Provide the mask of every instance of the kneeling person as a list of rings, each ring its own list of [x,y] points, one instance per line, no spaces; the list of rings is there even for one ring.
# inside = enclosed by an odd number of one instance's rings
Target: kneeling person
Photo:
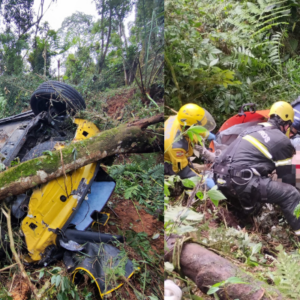
[[[274,203],[280,206],[285,217],[288,222],[297,235],[300,235],[300,221],[293,214],[295,207],[300,203],[300,194],[296,188],[289,184],[282,182],[273,182],[269,176],[276,168],[276,173],[281,173],[281,168],[291,164],[295,150],[288,136],[289,128],[294,120],[294,112],[291,105],[283,101],[274,103],[270,110],[268,122],[252,126],[242,132],[236,140],[217,158],[213,168],[216,181],[221,191],[228,196],[236,197],[246,212],[253,212],[257,203]]]

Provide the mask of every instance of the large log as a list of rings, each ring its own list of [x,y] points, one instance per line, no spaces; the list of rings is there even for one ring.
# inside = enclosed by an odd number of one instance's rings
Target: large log
[[[185,243],[182,248],[180,259],[180,266],[182,274],[193,280],[201,291],[206,293],[209,287],[219,282],[221,282],[231,277],[239,277],[243,282],[247,282],[247,284],[229,284],[224,288],[220,289],[217,293],[221,300],[231,300],[235,299],[244,300],[283,300],[281,293],[275,288],[263,282],[256,279],[242,270],[226,259],[218,255],[195,243]],[[169,250],[165,252],[165,261],[172,261],[173,248],[176,241],[176,237],[171,237],[167,242],[167,246]]]
[[[61,176],[73,170],[112,155],[120,153],[144,153],[152,151],[163,151],[163,129],[154,131],[144,129],[149,125],[163,121],[163,113],[152,118],[141,120],[135,123],[127,124],[108,130],[102,132],[91,138],[82,141],[74,142],[64,148],[60,151],[54,151],[49,155],[44,155],[34,159],[30,160],[8,169],[0,174],[0,201],[7,197],[23,193],[27,190],[41,184]]]

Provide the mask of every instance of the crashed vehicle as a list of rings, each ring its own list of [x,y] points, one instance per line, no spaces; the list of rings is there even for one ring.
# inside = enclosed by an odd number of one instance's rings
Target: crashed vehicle
[[[63,259],[68,270],[73,272],[75,280],[79,270],[87,272],[94,280],[101,296],[109,293],[121,285],[112,286],[105,281],[105,269],[109,263],[110,268],[117,266],[122,257],[118,256],[120,251],[108,243],[118,240],[123,243],[123,237],[90,231],[92,223],[96,222],[105,225],[110,215],[101,211],[113,192],[116,184],[114,180],[101,168],[98,161],[75,170],[61,177],[36,187],[29,193],[16,196],[12,201],[12,213],[17,219],[22,219],[21,226],[28,252],[24,259],[27,264],[37,266],[45,266],[59,259]],[[77,111],[85,109],[85,102],[81,95],[72,87],[63,83],[55,81],[48,81],[41,84],[32,95],[30,102],[32,110],[21,114],[0,120],[0,152],[2,168],[8,167],[16,160],[23,162],[60,149],[68,142],[87,139],[100,132],[93,123],[83,119],[73,118]],[[128,279],[134,271],[132,262],[128,260],[125,267],[125,275]],[[78,256],[78,251],[86,253],[84,257]]]
[[[245,104],[239,109],[238,114],[228,119],[220,128],[218,132],[215,141],[210,143],[210,147],[216,156],[219,156],[225,148],[229,145],[237,138],[240,133],[250,126],[258,125],[256,124],[260,123],[265,122],[269,119],[269,110],[256,110],[256,105],[252,103]],[[297,146],[295,146],[296,152],[292,160],[292,164],[280,168],[280,173],[274,174],[274,179],[291,184],[300,190],[300,144]],[[246,106],[250,106],[250,111],[245,112],[244,110]]]

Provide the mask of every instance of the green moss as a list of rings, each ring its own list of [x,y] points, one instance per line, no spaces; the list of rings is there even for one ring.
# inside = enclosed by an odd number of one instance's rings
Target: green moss
[[[105,131],[96,136],[91,139],[87,139],[79,142],[71,144],[61,150],[62,152],[64,164],[68,164],[74,161],[74,157],[73,153],[74,147],[77,151],[76,159],[86,156],[86,151],[91,152],[99,150],[99,143],[103,142],[105,148],[109,149],[112,140],[123,140],[125,135],[129,134],[139,138],[143,137],[143,135],[138,127],[130,127],[130,130],[128,134],[128,127],[122,126]],[[43,156],[27,161],[9,169],[2,173],[0,173],[0,188],[23,177],[35,176],[38,170],[42,170],[49,174],[56,171],[61,165],[61,161],[60,150],[56,151],[53,151],[51,156]],[[136,144],[142,144],[138,140]],[[129,144],[131,144],[130,140]]]

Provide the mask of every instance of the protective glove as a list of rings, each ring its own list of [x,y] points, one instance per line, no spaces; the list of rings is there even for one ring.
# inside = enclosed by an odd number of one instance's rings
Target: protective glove
[[[205,183],[210,190],[213,186],[215,186],[215,184],[214,180],[210,178],[206,178]]]
[[[208,141],[215,140],[216,138],[216,136],[212,133],[210,132],[207,138]]]
[[[181,290],[173,281],[169,280],[165,280],[164,285],[164,299],[167,300],[181,300],[182,298],[182,292]]]

